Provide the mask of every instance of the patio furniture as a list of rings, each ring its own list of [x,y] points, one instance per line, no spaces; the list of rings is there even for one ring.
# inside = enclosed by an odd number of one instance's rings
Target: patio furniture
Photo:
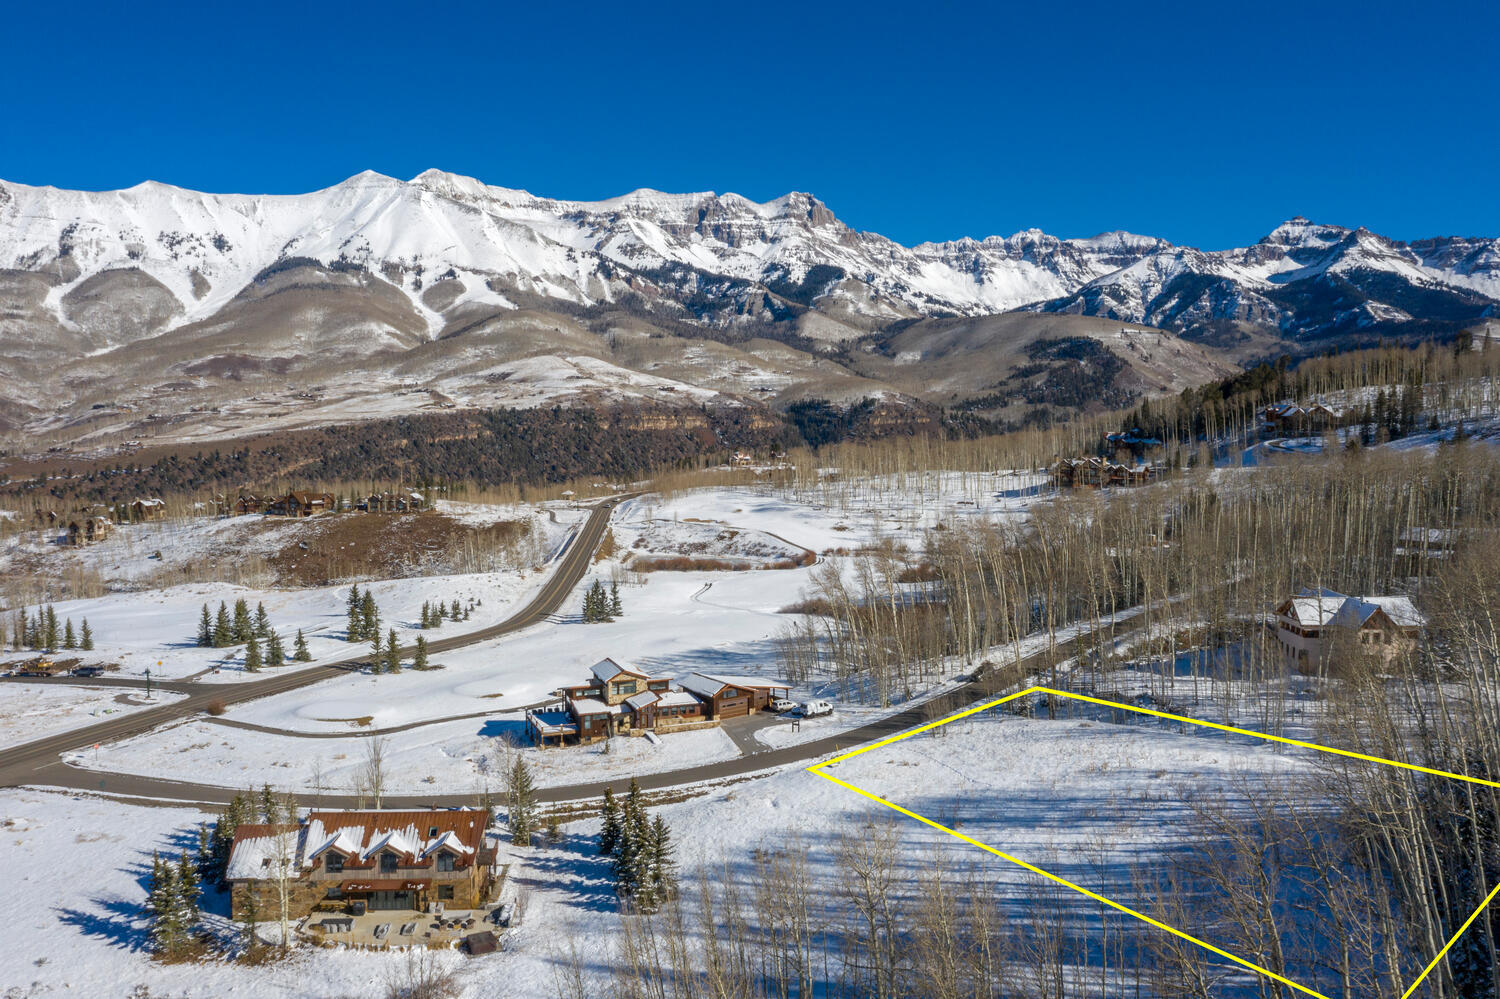
[[[417,925],[415,922],[408,922],[403,924],[399,931],[399,935],[405,936],[409,936],[413,934]]]
[[[378,940],[382,940],[388,935],[391,924],[387,923],[383,923],[376,926],[372,935]]]

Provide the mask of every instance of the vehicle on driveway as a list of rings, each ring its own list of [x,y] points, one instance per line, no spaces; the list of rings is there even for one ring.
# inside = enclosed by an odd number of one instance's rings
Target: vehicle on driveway
[[[73,675],[79,677],[95,677],[102,676],[105,672],[104,667],[95,665],[89,666],[81,666],[72,670]]]
[[[798,707],[798,702],[788,699],[783,698],[771,701],[769,705],[770,710],[778,714],[790,711]]]
[[[833,714],[833,707],[831,703],[825,700],[812,700],[802,704],[799,712],[802,717],[809,718]]]

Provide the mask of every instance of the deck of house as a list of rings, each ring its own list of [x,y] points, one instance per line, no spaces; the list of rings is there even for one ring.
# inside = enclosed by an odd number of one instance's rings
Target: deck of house
[[[322,944],[381,949],[438,946],[452,946],[470,934],[497,929],[491,918],[494,910],[453,910],[437,915],[410,910],[389,910],[373,911],[357,916],[341,913],[314,913],[307,917],[300,928],[307,937]]]

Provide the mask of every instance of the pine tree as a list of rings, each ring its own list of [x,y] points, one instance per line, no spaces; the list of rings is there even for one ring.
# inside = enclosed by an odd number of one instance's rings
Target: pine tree
[[[262,603],[258,602],[255,614],[254,632],[256,636],[262,639],[266,639],[270,637],[272,629],[269,617]]]
[[[199,902],[201,894],[201,888],[199,876],[187,853],[183,852],[180,857],[177,873],[177,887],[175,903],[179,925],[185,938],[190,938],[201,917]]]
[[[312,658],[303,631],[299,628],[294,645],[293,660],[300,662],[309,662]]]
[[[439,625],[447,618],[447,605],[441,601],[436,602],[435,622],[435,626]]]
[[[244,598],[239,598],[234,606],[233,615],[233,639],[235,645],[248,642],[254,633],[253,625],[247,603]]]
[[[386,672],[394,674],[401,672],[401,665],[396,633],[394,628],[390,628],[388,634],[386,645]]]
[[[420,628],[427,629],[431,626],[430,613],[430,606],[428,601],[424,601],[420,613]]]
[[[361,595],[356,583],[351,586],[347,599],[346,607],[347,611],[352,612],[360,608],[361,604]]]
[[[373,634],[371,641],[371,650],[370,667],[371,673],[377,675],[383,672],[385,662],[382,653],[382,637],[378,631]]]
[[[456,621],[460,619],[461,615],[461,610],[459,600],[455,597],[452,601],[449,615],[452,620]]]
[[[371,592],[368,588],[362,596],[360,609],[362,621],[362,635],[378,638],[381,624],[379,611]]]
[[[222,600],[215,621],[213,633],[213,646],[217,648],[224,648],[230,646],[233,642],[233,630],[226,605]]]
[[[612,581],[610,588],[610,617],[618,617],[622,615],[622,610],[620,597],[617,582]]]
[[[198,647],[209,647],[213,645],[213,621],[206,601],[203,605],[196,639]]]
[[[346,631],[346,641],[353,643],[363,640],[363,617],[360,606],[356,605],[348,609],[348,615]]]
[[[413,660],[413,668],[417,670],[424,670],[428,668],[428,652],[426,638],[420,635],[416,639]]]
[[[615,851],[620,837],[621,823],[620,809],[610,788],[605,788],[601,816],[601,829],[597,853],[601,856],[611,856]]]
[[[73,650],[77,648],[77,640],[72,621],[69,617],[65,623],[63,642],[63,649]]]
[[[171,957],[180,950],[184,929],[178,868],[168,862],[163,862],[154,851],[146,905],[146,909],[151,925],[150,932],[154,949],[158,954]]]
[[[257,639],[253,634],[247,638],[244,663],[245,671],[253,673],[259,671],[263,664],[262,656]]]
[[[44,648],[49,651],[55,650],[59,643],[59,632],[57,615],[53,606],[49,604],[46,609],[44,628]]]
[[[530,769],[523,758],[518,757],[514,763],[510,777],[508,820],[513,845],[530,846],[534,830],[534,783]]]
[[[622,808],[620,829],[613,856],[613,864],[617,893],[644,908],[650,906],[652,902],[649,891],[649,863],[650,857],[649,828],[638,782],[633,778]]]
[[[80,649],[86,651],[93,651],[95,647],[93,635],[86,618],[83,618],[81,625]]]
[[[266,664],[271,667],[280,667],[285,663],[286,659],[284,648],[279,635],[274,631],[270,631],[267,641]]]
[[[653,818],[650,829],[650,876],[657,903],[665,901],[675,895],[677,885],[675,851],[668,826],[661,816],[657,815]]]

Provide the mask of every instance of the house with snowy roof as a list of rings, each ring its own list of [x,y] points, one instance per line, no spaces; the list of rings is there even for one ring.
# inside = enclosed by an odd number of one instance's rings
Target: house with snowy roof
[[[537,745],[593,742],[617,734],[635,735],[717,725],[722,718],[742,716],[759,710],[776,698],[786,696],[790,689],[784,681],[693,672],[673,685],[668,677],[654,676],[606,657],[591,668],[588,682],[561,688],[554,693],[561,699],[561,710],[528,710],[527,727]]]
[[[1349,596],[1327,588],[1303,589],[1276,607],[1276,628],[1277,638],[1289,667],[1308,674],[1324,674],[1335,646],[1342,652],[1372,657],[1386,663],[1414,648],[1426,623],[1424,617],[1407,596]]]
[[[312,811],[301,823],[241,824],[236,830],[225,872],[236,917],[243,916],[253,898],[261,915],[279,911],[280,882],[285,876],[294,920],[316,911],[343,910],[357,915],[370,910],[426,911],[435,901],[448,909],[475,909],[485,904],[494,883],[495,849],[485,840],[486,812],[473,809],[401,811]]]

